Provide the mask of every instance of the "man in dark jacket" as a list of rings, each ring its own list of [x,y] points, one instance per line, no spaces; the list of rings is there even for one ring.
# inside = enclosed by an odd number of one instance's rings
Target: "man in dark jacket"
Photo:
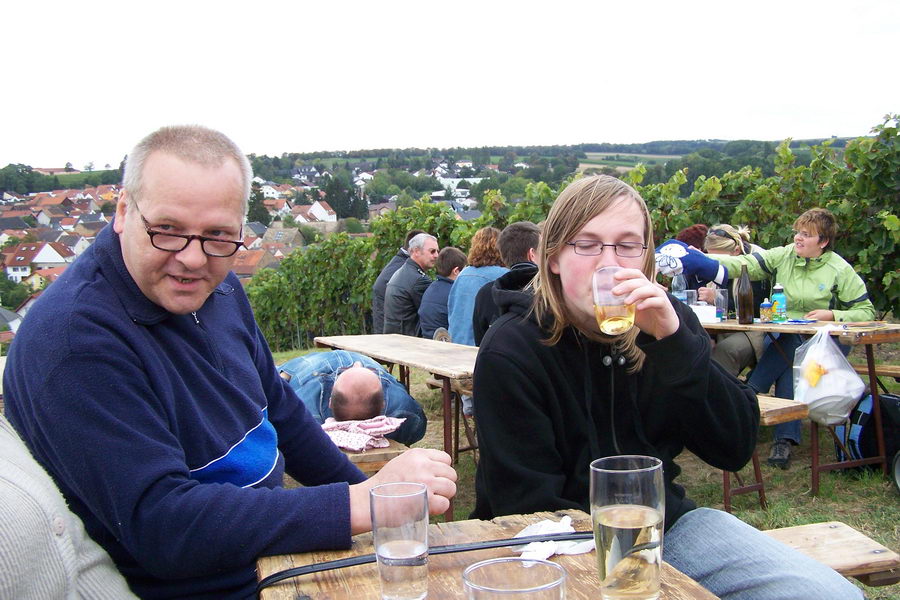
[[[652,230],[649,213],[639,194],[624,182],[604,175],[574,180],[556,199],[542,230],[538,273],[532,287],[502,298],[501,313],[481,342],[474,373],[475,413],[480,456],[477,468],[475,519],[565,509],[590,510],[590,463],[600,457],[631,454],[655,456],[663,462],[665,493],[663,559],[720,597],[760,600],[788,598],[861,598],[860,592],[842,576],[724,512],[695,506],[675,480],[681,470],[674,460],[685,448],[715,468],[737,471],[750,459],[758,441],[759,409],[755,393],[710,359],[710,340],[692,311],[656,285]],[[591,280],[596,268],[620,266],[612,292],[634,308],[633,328],[612,337],[601,332],[595,316]]]
[[[520,221],[508,225],[499,236],[498,245],[503,263],[511,270],[497,279],[484,285],[476,295],[473,316],[473,331],[476,345],[480,345],[481,341],[490,325],[499,315],[498,301],[494,297],[494,293],[505,293],[509,290],[521,290],[533,277],[537,271],[536,253],[540,238],[540,230],[538,226],[528,221]]]
[[[423,338],[431,339],[438,328],[448,329],[448,299],[450,290],[460,271],[466,266],[467,258],[465,254],[457,248],[449,246],[441,250],[435,263],[437,279],[430,284],[423,296],[418,311]]]
[[[410,258],[394,273],[387,285],[385,297],[384,333],[399,333],[412,336],[419,336],[420,330],[418,311],[423,294],[433,280],[425,272],[433,267],[438,255],[438,244],[436,238],[426,233],[422,233],[413,237],[409,243]]]
[[[378,334],[383,333],[384,325],[384,302],[387,283],[393,275],[409,257],[408,245],[410,240],[417,235],[424,232],[421,230],[415,229],[408,232],[404,244],[381,271],[377,277],[373,285],[372,298],[372,319],[373,333]]]
[[[373,478],[366,478],[330,440],[278,373],[241,284],[231,270],[240,245],[253,174],[247,156],[224,134],[198,126],[164,127],[143,139],[128,155],[114,220],[98,234],[96,240],[36,302],[10,348],[3,381],[6,414],[38,461],[51,475],[90,536],[108,552],[136,595],[142,598],[190,598],[243,599],[255,597],[256,563],[259,556],[351,547],[352,535],[371,529],[368,489],[381,482],[418,480],[428,485],[432,513],[446,511],[456,485],[449,454],[417,447],[388,462]],[[284,490],[283,474],[293,476],[302,486]],[[33,368],[34,357],[40,357],[42,369]]]

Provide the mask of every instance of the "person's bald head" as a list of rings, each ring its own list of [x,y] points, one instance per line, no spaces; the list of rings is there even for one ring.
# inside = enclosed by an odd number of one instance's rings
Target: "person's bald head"
[[[336,421],[359,420],[366,420],[382,414],[384,409],[384,396],[380,378],[374,371],[362,366],[358,360],[349,368],[341,371],[335,379],[329,401],[329,405]]]

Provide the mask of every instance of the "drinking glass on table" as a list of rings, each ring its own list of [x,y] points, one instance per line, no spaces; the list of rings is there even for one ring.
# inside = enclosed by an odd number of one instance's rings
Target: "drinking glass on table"
[[[591,486],[590,501],[601,588],[601,597],[605,600],[654,600],[659,597],[665,503],[662,462],[653,456],[625,455],[597,459],[591,463]]]
[[[471,565],[462,573],[467,600],[500,600],[506,598],[514,598],[524,600],[564,600],[565,594],[566,572],[562,566],[554,562],[516,557],[508,557],[485,560]]]
[[[608,266],[596,270],[593,275],[592,283],[595,317],[601,332],[610,335],[618,335],[628,331],[634,326],[635,308],[634,304],[625,304],[624,300],[625,296],[618,296],[612,293],[611,289],[620,283],[612,276],[622,268],[614,266]]]
[[[721,321],[725,320],[727,317],[729,297],[729,290],[726,288],[715,289],[715,298],[716,316]]]
[[[419,600],[426,597],[428,588],[428,527],[429,519],[426,485],[418,483],[395,482],[378,485],[370,489],[370,507],[375,550],[381,583],[383,600]]]

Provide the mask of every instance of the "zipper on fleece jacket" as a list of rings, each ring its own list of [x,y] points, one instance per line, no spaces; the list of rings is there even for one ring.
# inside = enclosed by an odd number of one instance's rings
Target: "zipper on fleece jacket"
[[[201,323],[196,312],[190,312],[194,320],[200,331],[208,353],[210,357],[210,361],[218,371],[224,374],[224,367],[221,358],[207,332]]]
[[[599,458],[601,454],[596,425],[592,413],[592,403],[593,379],[591,367],[586,369],[585,392],[585,406],[587,413],[589,426],[588,431],[591,454],[594,458]],[[616,455],[621,453],[617,440],[615,428],[615,414],[614,410],[615,400],[614,374],[616,365],[625,365],[625,358],[621,355],[603,355],[602,364],[610,369],[610,396],[609,400],[610,410],[610,433]],[[590,365],[590,344],[584,343],[584,350],[585,364]]]

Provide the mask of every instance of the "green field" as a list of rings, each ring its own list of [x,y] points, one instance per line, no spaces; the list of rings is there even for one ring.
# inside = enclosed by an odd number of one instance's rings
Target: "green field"
[[[608,166],[613,167],[623,167],[627,169],[633,168],[639,163],[643,163],[648,165],[659,164],[665,164],[668,160],[680,158],[679,155],[628,154],[628,153],[587,153],[587,158],[581,160],[579,170],[582,171],[592,167]]]
[[[116,170],[100,170],[91,172],[69,173],[56,175],[62,188],[79,189],[96,184],[89,184],[85,182],[89,178],[99,178],[98,181],[103,179],[104,175],[115,173]],[[116,173],[116,181],[118,182],[118,176]]]

